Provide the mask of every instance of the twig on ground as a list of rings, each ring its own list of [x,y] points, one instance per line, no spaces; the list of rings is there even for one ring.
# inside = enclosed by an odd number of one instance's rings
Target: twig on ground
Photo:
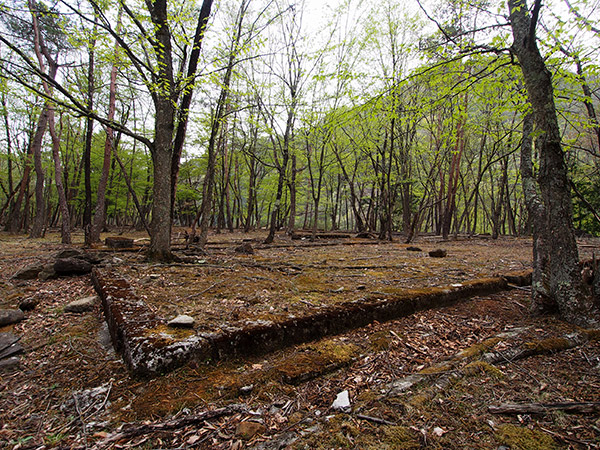
[[[396,422],[392,422],[384,419],[379,418],[361,414],[357,414],[356,417],[360,419],[365,420],[379,424],[386,425],[396,425]]]
[[[197,414],[186,416],[180,419],[172,420],[164,422],[147,424],[132,424],[118,432],[112,434],[94,446],[92,450],[99,450],[107,447],[117,442],[126,439],[130,439],[139,436],[146,436],[154,432],[169,431],[179,429],[187,426],[199,424],[207,420],[213,419],[246,411],[246,406],[242,404],[234,404],[229,406],[207,411]]]
[[[565,442],[570,442],[579,444],[587,447],[588,448],[600,448],[598,445],[588,441],[583,441],[568,437],[552,431],[547,429],[543,427],[540,427],[540,430],[553,436]]]
[[[558,402],[554,403],[521,403],[517,404],[509,403],[488,407],[489,412],[493,414],[545,414],[549,412],[558,410],[571,413],[578,413],[582,414],[593,413],[600,411],[600,402]]]

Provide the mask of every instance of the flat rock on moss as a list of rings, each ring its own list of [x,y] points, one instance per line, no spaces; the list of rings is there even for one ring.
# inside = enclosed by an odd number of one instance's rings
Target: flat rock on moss
[[[93,310],[95,304],[100,298],[96,295],[76,300],[68,304],[64,308],[65,312],[77,313],[81,313]]]
[[[193,327],[195,323],[195,319],[192,317],[188,315],[180,315],[168,322],[168,326],[178,328],[191,328]]]

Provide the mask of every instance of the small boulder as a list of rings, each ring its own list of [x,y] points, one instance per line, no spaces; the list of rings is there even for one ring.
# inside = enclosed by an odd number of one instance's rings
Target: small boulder
[[[77,258],[82,259],[84,258],[85,254],[82,250],[75,248],[68,248],[60,251],[55,255],[55,259]]]
[[[105,245],[110,248],[114,249],[118,249],[131,248],[134,246],[134,239],[117,236],[113,237],[107,237],[105,240]]]
[[[77,300],[73,301],[68,304],[63,308],[65,312],[77,313],[81,313],[93,310],[95,304],[99,299],[98,295],[94,295]]]
[[[20,301],[18,307],[21,311],[25,311],[24,312],[33,310],[38,305],[39,301],[37,298],[33,297],[28,297],[30,298],[25,298]]]
[[[447,256],[447,251],[442,249],[434,249],[436,250],[429,251],[429,256],[432,257],[438,258],[442,258]]]
[[[250,243],[249,242],[245,242],[240,245],[236,247],[235,247],[234,251],[237,253],[244,254],[254,254],[254,249]]]
[[[247,421],[243,421],[238,424],[236,428],[235,435],[240,438],[244,440],[250,440],[258,434],[262,434],[266,431],[266,427],[264,425],[257,422]]]
[[[76,258],[66,258],[62,259],[57,259],[53,266],[54,271],[59,275],[63,276],[76,275],[80,275],[90,273],[92,269],[92,264],[89,262],[82,259]]]
[[[58,277],[58,275],[55,271],[54,268],[54,264],[46,264],[43,269],[38,275],[38,279],[42,281],[45,281],[49,279],[54,279]]]
[[[176,328],[193,328],[193,327],[195,323],[195,319],[192,317],[188,315],[179,315],[176,317],[168,322],[168,326]]]
[[[20,343],[19,344],[20,337],[15,335],[11,333],[0,333],[0,361],[8,358],[13,357],[23,352],[24,350]]]
[[[102,262],[102,258],[98,254],[94,253],[87,252],[83,250],[75,248],[69,248],[59,251],[55,256],[55,260],[61,259],[72,258],[84,260],[92,264],[97,264]]]
[[[357,233],[355,237],[357,238],[364,239],[375,239],[376,237],[373,233],[367,232],[359,232],[361,233]]]
[[[35,263],[17,271],[12,277],[13,279],[24,280],[29,280],[36,279],[39,273],[44,269],[44,265],[41,263]]]
[[[0,360],[0,370],[6,370],[10,369],[15,368],[19,365],[20,359],[19,357],[11,357],[4,359]]]
[[[24,319],[24,314],[22,310],[18,309],[0,309],[0,326],[4,326],[20,322]]]

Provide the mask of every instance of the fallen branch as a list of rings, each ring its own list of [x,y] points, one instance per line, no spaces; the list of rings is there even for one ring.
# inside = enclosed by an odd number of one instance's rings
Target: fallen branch
[[[548,412],[560,410],[561,411],[570,413],[587,414],[600,412],[600,402],[559,402],[555,403],[531,403],[511,404],[513,403],[502,404],[498,406],[490,406],[488,409],[490,413],[495,414],[547,414]]]
[[[511,362],[537,355],[550,354],[559,352],[577,347],[588,341],[593,334],[594,330],[583,330],[582,332],[570,334],[556,338],[550,338],[534,342],[527,343],[522,346],[502,351],[492,352],[484,354],[481,359],[486,362],[492,364],[496,364],[504,362]]]
[[[170,431],[180,429],[188,426],[200,424],[206,420],[209,420],[246,411],[246,406],[241,404],[234,404],[229,406],[203,412],[198,414],[190,415],[177,419],[173,419],[165,422],[146,424],[131,424],[120,431],[112,434],[92,447],[91,450],[99,450],[124,439],[130,439],[139,436],[143,436],[158,432]]]
[[[588,441],[583,441],[579,440],[566,436],[560,434],[547,429],[542,427],[540,427],[541,430],[557,438],[558,439],[568,443],[570,442],[582,445],[587,447],[588,448],[599,448],[599,446],[595,444]]]
[[[361,414],[357,414],[356,417],[360,419],[384,425],[396,425],[396,422],[392,422],[387,420],[375,417],[365,415]]]

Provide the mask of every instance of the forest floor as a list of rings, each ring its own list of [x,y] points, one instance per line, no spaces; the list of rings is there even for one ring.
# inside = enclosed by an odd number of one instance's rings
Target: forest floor
[[[131,377],[120,357],[113,352],[99,302],[92,311],[81,314],[63,312],[67,303],[94,294],[89,275],[42,281],[17,281],[10,278],[20,268],[50,257],[62,248],[55,234],[36,241],[0,233],[0,308],[14,308],[25,299],[34,299],[38,305],[18,324],[0,328],[20,336],[24,350],[18,368],[0,372],[0,447],[12,449],[62,448],[219,449],[505,449],[600,448],[600,406],[596,403],[600,398],[600,342],[598,333],[580,330],[553,317],[532,317],[528,314],[529,292],[523,288],[463,300],[447,307],[418,312],[410,316],[319,339],[263,355],[192,364],[146,381]],[[390,296],[404,289],[442,286],[527,268],[531,259],[531,241],[523,238],[462,238],[445,241],[425,235],[412,244],[423,251],[408,252],[401,240],[388,244],[366,239],[293,240],[279,235],[273,246],[262,246],[259,234],[225,234],[211,235],[207,252],[180,252],[185,262],[164,266],[145,263],[141,252],[102,252],[106,264],[118,269],[162,318],[187,313],[197,319],[197,329],[220,327],[258,319],[274,319],[369,295]],[[579,240],[581,259],[600,254],[600,239]],[[349,408],[337,409],[331,405],[342,392],[348,392]],[[255,254],[239,254],[234,248],[249,238]],[[492,407],[515,403],[522,409],[501,414]],[[427,251],[439,248],[447,250],[446,258],[430,258]]]

